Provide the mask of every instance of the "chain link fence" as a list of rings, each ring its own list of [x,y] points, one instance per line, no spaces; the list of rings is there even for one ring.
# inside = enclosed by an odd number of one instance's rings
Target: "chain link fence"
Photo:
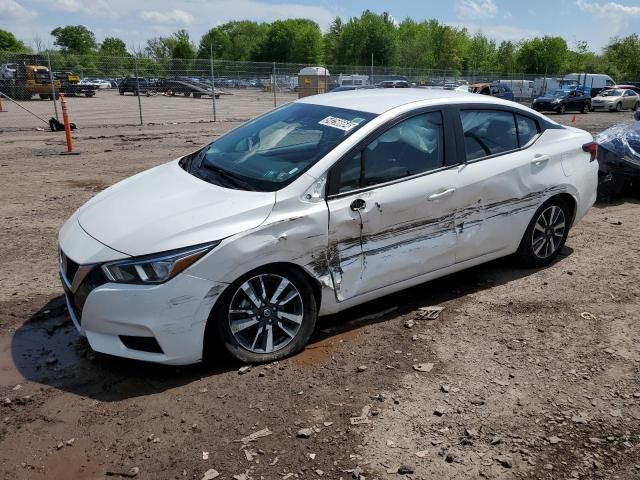
[[[154,124],[221,121],[245,121],[271,109],[294,100],[299,97],[299,72],[310,65],[286,63],[240,62],[205,59],[156,59],[140,56],[117,57],[64,55],[58,52],[38,54],[19,54],[0,51],[0,89],[4,108],[10,113],[0,116],[0,124],[5,128],[26,129],[57,115],[56,101],[50,101],[63,93],[68,100],[72,120],[81,127],[94,126]],[[516,101],[526,103],[546,89],[554,88],[561,83],[561,75],[536,75],[443,71],[413,68],[334,65],[323,65],[330,75],[317,90],[318,94],[338,86],[372,86],[391,81],[401,81],[413,86],[451,89],[464,85],[483,82],[507,85],[513,93]]]

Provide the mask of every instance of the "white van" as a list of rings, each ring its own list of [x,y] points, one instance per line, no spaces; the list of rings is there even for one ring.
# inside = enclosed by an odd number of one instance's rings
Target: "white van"
[[[356,74],[352,75],[346,75],[340,74],[337,81],[338,86],[364,86],[368,85],[369,75],[360,75]]]
[[[565,75],[561,83],[561,88],[566,89],[573,87],[580,87],[586,95],[594,97],[598,92],[607,87],[615,85],[616,83],[611,77],[605,74],[579,73],[570,73],[572,74]]]

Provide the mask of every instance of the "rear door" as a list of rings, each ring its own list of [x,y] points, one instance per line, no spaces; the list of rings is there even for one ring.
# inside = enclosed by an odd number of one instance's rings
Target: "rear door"
[[[457,263],[510,248],[519,241],[533,213],[546,191],[550,164],[560,165],[559,154],[553,154],[537,144],[536,140],[540,134],[540,126],[535,118],[505,110],[481,108],[460,109],[460,135],[467,163],[460,168],[457,187],[458,210],[455,221],[458,239],[456,254]]]
[[[457,169],[445,164],[447,153],[456,146],[445,133],[443,111],[426,111],[392,123],[387,129],[372,136],[353,152],[335,165],[330,172],[327,203],[329,210],[329,239],[328,260],[336,289],[337,300],[341,301],[397,283],[453,264],[455,260],[456,237],[454,223]]]

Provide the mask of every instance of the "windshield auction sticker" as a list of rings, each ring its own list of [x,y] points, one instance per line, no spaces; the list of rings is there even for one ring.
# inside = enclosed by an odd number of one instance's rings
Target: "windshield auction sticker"
[[[357,126],[361,122],[348,120],[331,116],[329,116],[318,122],[319,124],[339,129],[344,131],[348,131],[352,129]],[[354,120],[359,120],[358,118]]]

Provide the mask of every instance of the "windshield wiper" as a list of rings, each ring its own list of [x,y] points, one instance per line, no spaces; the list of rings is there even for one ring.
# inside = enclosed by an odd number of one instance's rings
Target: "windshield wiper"
[[[249,183],[241,179],[239,176],[214,165],[208,164],[202,166],[206,169],[214,172],[221,177],[225,179],[228,183],[245,190],[256,191],[256,188]]]

